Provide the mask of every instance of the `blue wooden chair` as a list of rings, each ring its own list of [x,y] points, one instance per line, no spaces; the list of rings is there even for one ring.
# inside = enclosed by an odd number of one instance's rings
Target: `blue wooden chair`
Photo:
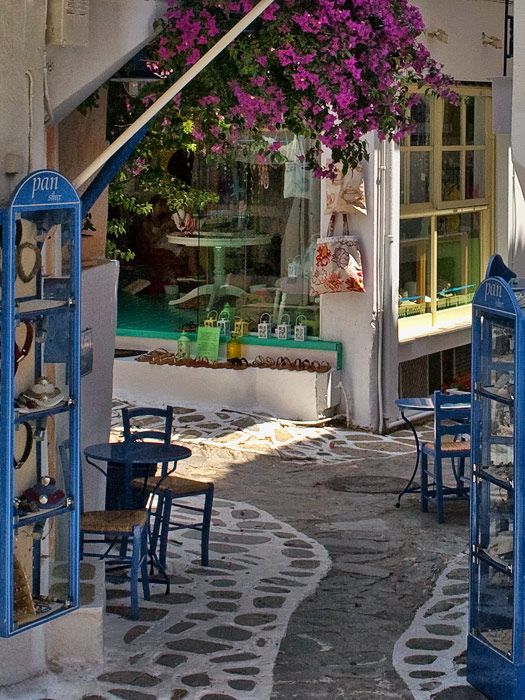
[[[435,410],[434,415],[434,440],[422,443],[420,448],[421,452],[420,478],[421,484],[421,510],[427,513],[429,500],[434,500],[436,504],[437,518],[439,523],[444,523],[444,498],[468,498],[469,490],[465,483],[465,460],[470,457],[470,440],[464,440],[465,435],[470,436],[471,429],[470,422],[470,396],[463,394],[446,394],[436,390],[433,396]],[[452,472],[454,481],[454,485],[445,485],[443,478],[443,462],[446,458],[451,460]],[[433,458],[433,473],[429,467],[429,456]]]
[[[80,519],[80,558],[93,557],[107,561],[106,576],[108,580],[122,581],[124,577],[130,581],[130,600],[131,606],[130,617],[135,620],[139,618],[138,590],[140,581],[142,582],[143,596],[146,601],[150,599],[149,579],[147,561],[148,512],[144,509],[83,511],[83,487],[82,470],[80,470],[80,501],[82,508]],[[67,458],[68,440],[60,446],[61,459]],[[106,477],[104,469],[96,468]],[[122,573],[129,568],[129,576]]]
[[[167,543],[169,532],[185,529],[192,529],[201,532],[201,564],[206,567],[209,562],[209,539],[214,492],[214,484],[182,477],[168,472],[168,464],[162,464],[160,475],[134,479],[132,483],[138,489],[142,489],[143,493],[156,497],[156,506],[150,534],[150,552],[156,553],[157,564],[166,578],[169,592],[169,578],[166,573]],[[170,444],[173,416],[173,408],[169,406],[165,409],[141,407],[122,409],[124,436],[125,441],[149,440],[162,442],[166,444]],[[199,514],[196,520],[189,522],[176,518],[176,509]],[[202,496],[204,500],[202,508],[179,500]],[[162,418],[164,422],[163,427],[152,424],[148,427],[151,418]]]

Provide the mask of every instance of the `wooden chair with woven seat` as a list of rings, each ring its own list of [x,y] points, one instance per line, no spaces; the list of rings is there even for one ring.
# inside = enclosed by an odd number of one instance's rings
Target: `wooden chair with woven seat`
[[[80,519],[80,559],[87,557],[94,557],[108,561],[112,566],[119,569],[118,576],[107,575],[108,580],[123,580],[123,568],[129,568],[131,619],[139,619],[138,589],[140,576],[142,583],[144,600],[149,600],[150,596],[147,556],[148,513],[146,509],[119,510],[102,510],[84,511],[82,470],[80,470],[80,501],[82,508]],[[59,450],[62,461],[68,460],[69,441],[64,441],[60,446]],[[93,465],[106,479],[108,474],[100,467]],[[86,545],[94,545],[94,551],[86,552]],[[130,545],[132,554],[127,554]],[[111,553],[118,548],[118,554]]]
[[[214,490],[214,484],[175,475],[169,472],[166,464],[162,464],[160,476],[148,476],[145,480],[138,478],[133,481],[134,487],[144,489],[156,502],[152,527],[150,533],[150,552],[158,552],[158,562],[165,574],[166,568],[167,544],[169,532],[185,529],[192,529],[201,532],[201,564],[207,567],[209,560],[209,539]],[[169,444],[171,437],[171,431],[173,408],[169,405],[166,409],[138,408],[122,408],[124,435],[124,440],[136,441],[143,440],[159,440]],[[144,425],[144,419],[151,416],[165,418],[164,428],[156,431]],[[172,517],[174,509],[203,515],[195,521],[188,522]],[[202,507],[184,502],[180,504],[179,500],[203,496],[204,502]],[[134,425],[134,420],[139,423],[138,427]]]
[[[470,396],[463,394],[448,394],[437,391],[433,394],[434,406],[434,440],[421,443],[421,463],[420,467],[421,487],[421,510],[427,513],[429,500],[435,500],[436,505],[437,519],[439,523],[444,523],[444,498],[452,498],[468,499],[469,490],[465,483],[465,460],[470,457],[470,440],[463,439],[465,435],[470,435],[471,430],[470,419],[471,410],[470,405]],[[443,459],[450,459],[454,481],[454,485],[445,485],[443,478]],[[433,473],[429,470],[428,456],[433,458]],[[451,436],[452,440],[442,439],[447,436]],[[433,481],[429,483],[429,476],[433,477]],[[458,460],[457,468],[454,460]]]
[[[115,576],[108,574],[107,579],[123,580],[121,570],[125,567],[131,568],[129,573],[131,608],[131,618],[135,620],[139,618],[138,592],[139,576],[142,582],[143,596],[146,601],[150,598],[147,554],[148,512],[144,510],[135,510],[88,511],[81,514],[80,522],[81,549],[79,558],[90,557],[95,557],[106,560],[119,570],[119,574]],[[88,544],[96,544],[98,549],[105,547],[104,551],[86,552],[84,547]],[[97,536],[97,539],[89,539],[85,536]],[[126,554],[131,545],[131,555]],[[118,547],[118,553],[110,553]]]

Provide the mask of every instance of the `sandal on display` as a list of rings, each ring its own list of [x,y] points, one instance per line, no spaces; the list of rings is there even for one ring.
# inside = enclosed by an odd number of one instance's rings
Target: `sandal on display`
[[[171,352],[167,352],[160,355],[150,363],[160,365],[174,365],[176,360],[176,354]]]
[[[165,354],[169,351],[163,348],[156,348],[158,349],[151,350],[147,352],[142,354],[135,358],[135,361],[140,362],[146,362],[153,363],[154,359],[161,355]]]
[[[249,367],[249,363],[246,358],[242,357],[243,358],[235,358],[236,361],[232,363],[232,365],[233,369],[240,370],[245,369]]]
[[[284,369],[291,370],[292,368],[292,363],[290,359],[282,356],[277,358],[276,363],[276,369]]]

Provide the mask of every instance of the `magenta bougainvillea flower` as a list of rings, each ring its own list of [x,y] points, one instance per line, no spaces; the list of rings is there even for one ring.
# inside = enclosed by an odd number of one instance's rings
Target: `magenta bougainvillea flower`
[[[365,134],[375,130],[381,138],[401,139],[410,129],[410,108],[418,98],[413,89],[424,88],[454,101],[451,82],[418,39],[424,27],[420,11],[405,0],[275,0],[256,22],[216,58],[179,96],[164,119],[170,121],[171,139],[203,153],[226,153],[240,137],[258,139],[265,158],[278,150],[272,142],[285,129],[308,138],[307,163],[319,175],[332,174],[318,164],[323,147],[331,148],[334,162],[341,162],[345,170],[356,165],[366,155]],[[191,66],[231,27],[256,4],[256,0],[167,0],[167,6],[150,64],[152,70],[164,79],[154,86],[159,94]]]

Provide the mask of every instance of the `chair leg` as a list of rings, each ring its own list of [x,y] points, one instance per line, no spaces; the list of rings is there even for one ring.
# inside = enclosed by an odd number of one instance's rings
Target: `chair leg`
[[[201,538],[201,566],[208,566],[209,560],[209,539],[211,520],[214,492],[214,485],[212,484],[209,488],[206,494],[204,508]]]
[[[434,460],[435,484],[435,495],[437,515],[438,523],[444,523],[443,493],[443,486],[442,463],[441,459],[436,453]]]
[[[139,618],[138,595],[138,589],[139,567],[141,558],[142,540],[142,532],[140,527],[136,526],[133,529],[133,537],[132,554],[130,576],[130,588],[131,610],[131,619],[135,620]]]
[[[465,483],[464,479],[465,471],[465,458],[459,458],[458,481],[458,497],[464,497],[466,493]]]
[[[147,525],[142,529],[141,538],[141,562],[140,566],[143,591],[143,596],[145,600],[149,600],[150,598],[149,578],[148,571],[148,528]]]
[[[420,508],[422,512],[428,512],[428,456],[424,451],[421,454],[420,483]]]
[[[171,511],[173,499],[169,491],[165,494],[163,494],[163,503],[162,516],[160,526],[160,538],[158,560],[165,573],[166,571],[167,546],[170,524]]]

